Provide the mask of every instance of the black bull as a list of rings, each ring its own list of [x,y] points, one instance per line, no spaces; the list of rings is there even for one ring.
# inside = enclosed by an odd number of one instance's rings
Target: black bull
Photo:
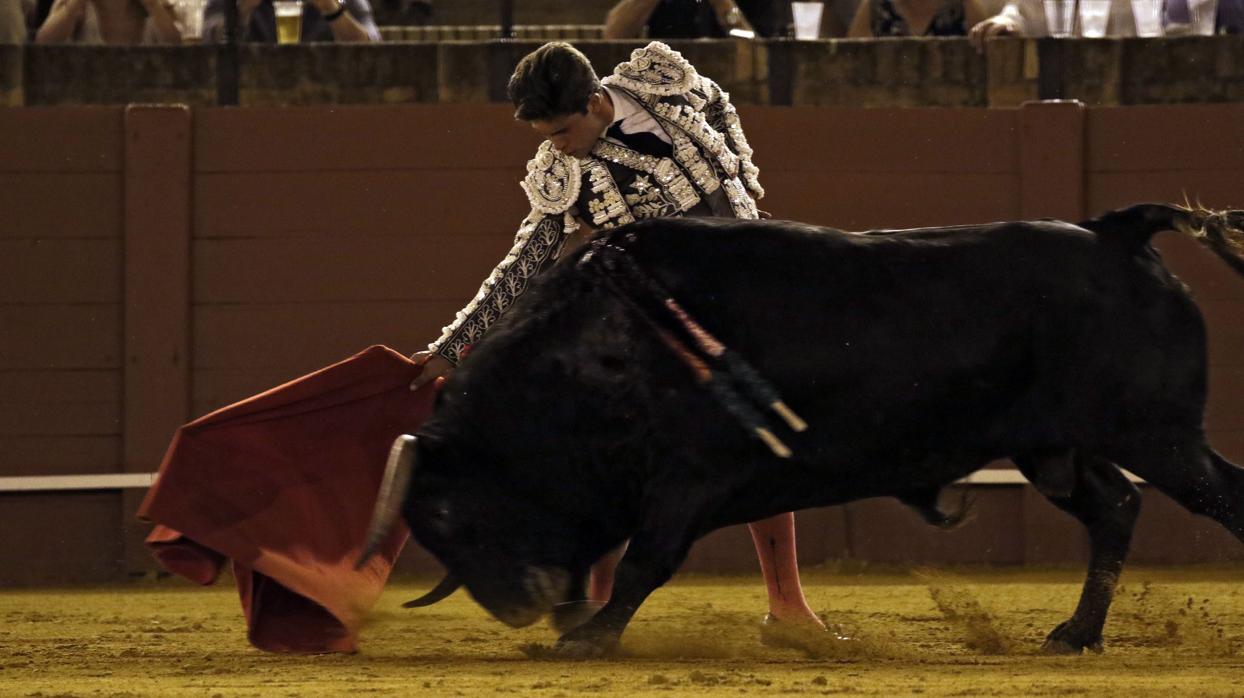
[[[788,222],[650,220],[601,235],[538,279],[447,382],[433,415],[414,438],[396,446],[377,509],[378,533],[398,509],[415,536],[450,572],[437,598],[461,583],[493,615],[515,626],[532,622],[564,601],[582,598],[582,581],[591,563],[629,538],[611,599],[593,618],[563,635],[557,647],[568,654],[595,654],[611,648],[640,604],[676,571],[694,540],[715,529],[790,511],[878,496],[897,497],[937,524],[950,519],[936,508],[939,491],[997,458],[1009,458],[1051,501],[1087,526],[1092,548],[1088,574],[1076,612],[1049,634],[1046,648],[1066,652],[1101,648],[1103,625],[1139,510],[1138,490],[1118,468],[1134,472],[1193,512],[1211,517],[1244,537],[1244,472],[1208,447],[1202,428],[1207,382],[1206,335],[1200,310],[1148,242],[1157,230],[1177,230],[1195,236],[1244,276],[1244,212],[1213,212],[1143,204],[1076,225],[1054,220],[852,234]],[[753,365],[810,425],[803,433],[772,427],[794,455],[779,459],[714,400],[657,330],[675,324],[583,258],[601,252],[603,242],[619,249],[683,305],[695,319]]]

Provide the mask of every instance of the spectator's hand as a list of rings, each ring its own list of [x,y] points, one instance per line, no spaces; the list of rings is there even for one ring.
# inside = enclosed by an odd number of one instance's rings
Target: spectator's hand
[[[447,359],[430,351],[422,351],[411,355],[410,359],[418,363],[422,363],[423,369],[419,376],[410,383],[410,390],[417,390],[429,382],[447,375],[453,370],[453,366]]]
[[[728,35],[734,29],[750,32],[753,38],[756,36],[756,31],[733,0],[713,0],[712,2],[717,19],[723,31]]]
[[[50,13],[59,11],[64,12],[76,22],[80,20],[84,16],[86,7],[88,0],[55,0]]]
[[[978,52],[983,52],[987,40],[997,36],[1009,36],[1021,33],[1017,18],[999,14],[984,20],[974,26],[969,33],[969,40]]]

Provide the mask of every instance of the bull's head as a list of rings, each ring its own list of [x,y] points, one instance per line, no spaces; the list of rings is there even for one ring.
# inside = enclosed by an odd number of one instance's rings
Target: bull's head
[[[430,439],[402,436],[394,443],[362,560],[372,555],[401,513],[417,541],[436,556],[450,574],[434,591],[409,605],[426,605],[448,596],[460,583],[494,616],[515,628],[531,624],[566,598],[573,578],[582,578],[591,562],[609,547],[603,541],[584,542],[581,527],[563,513],[566,509],[543,502],[537,494],[499,473],[481,473],[449,447]]]

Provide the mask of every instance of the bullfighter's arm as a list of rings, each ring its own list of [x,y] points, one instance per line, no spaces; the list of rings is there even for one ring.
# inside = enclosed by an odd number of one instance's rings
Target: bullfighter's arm
[[[443,357],[455,365],[460,361],[463,350],[470,345],[477,342],[526,289],[531,279],[555,262],[565,241],[567,231],[563,216],[547,215],[534,211],[522,223],[510,251],[483,283],[477,293],[465,308],[457,313],[454,321],[443,329],[441,337],[429,345],[430,351]]]
[[[704,108],[705,117],[709,125],[725,136],[726,145],[740,160],[740,177],[744,185],[754,199],[759,200],[764,196],[764,190],[759,181],[759,170],[753,162],[753,151],[748,142],[736,110],[729,100],[729,94],[708,77],[700,76],[697,90],[707,96],[707,103]]]

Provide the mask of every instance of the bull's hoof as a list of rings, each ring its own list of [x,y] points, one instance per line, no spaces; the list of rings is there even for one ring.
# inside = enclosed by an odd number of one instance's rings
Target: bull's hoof
[[[574,660],[598,659],[612,654],[616,647],[615,643],[604,643],[587,640],[579,640],[563,638],[556,643],[550,652],[550,656],[557,659]]]
[[[1055,628],[1047,637],[1042,647],[1042,651],[1049,654],[1068,655],[1080,655],[1086,649],[1099,654],[1103,651],[1103,641],[1100,635],[1092,636],[1078,632],[1068,622],[1064,622]]]
[[[550,620],[551,625],[561,636],[583,625],[593,617],[604,606],[599,602],[583,600],[578,601],[559,603],[554,606]]]

